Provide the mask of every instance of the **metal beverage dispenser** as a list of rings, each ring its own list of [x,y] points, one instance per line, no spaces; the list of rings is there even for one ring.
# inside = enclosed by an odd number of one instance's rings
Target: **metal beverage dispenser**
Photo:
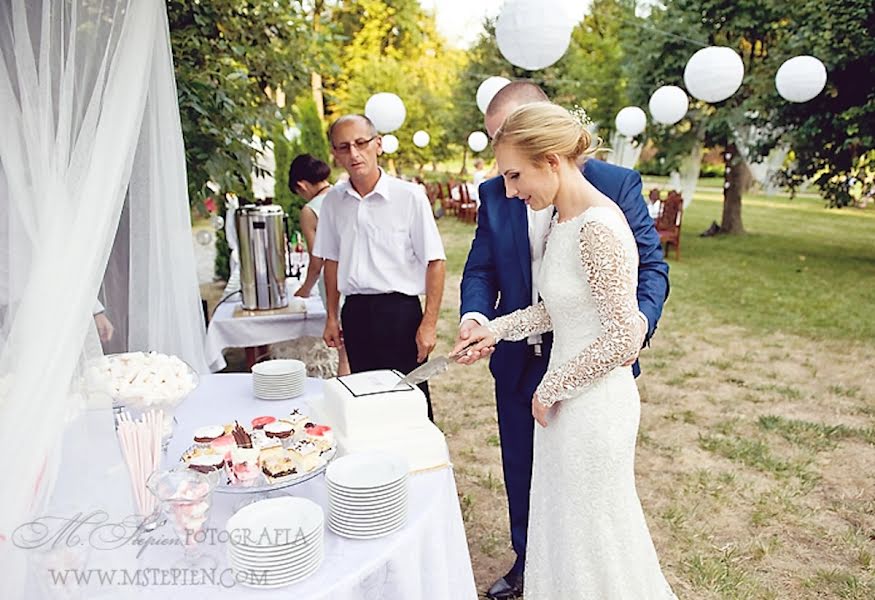
[[[285,226],[285,214],[282,207],[274,205],[245,205],[236,210],[235,219],[239,244],[240,276],[243,308],[247,310],[263,310],[283,308],[288,305],[286,286],[288,247]]]

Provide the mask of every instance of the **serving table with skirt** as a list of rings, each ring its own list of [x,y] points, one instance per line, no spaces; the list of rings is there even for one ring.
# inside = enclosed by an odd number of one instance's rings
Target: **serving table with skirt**
[[[354,540],[341,537],[326,529],[323,561],[319,569],[304,581],[274,590],[257,590],[234,583],[226,562],[227,545],[207,542],[204,547],[205,555],[215,557],[215,585],[199,581],[197,585],[184,585],[185,598],[229,597],[290,598],[321,600],[404,600],[427,599],[466,600],[477,596],[452,467],[445,467],[411,475],[409,481],[409,516],[407,524],[395,533],[373,540]],[[169,467],[191,443],[193,430],[202,425],[238,421],[245,423],[257,416],[286,414],[296,407],[307,413],[310,404],[321,395],[323,380],[308,378],[303,396],[285,401],[265,401],[254,398],[251,374],[218,374],[203,376],[198,387],[176,412],[176,424],[166,459]],[[234,511],[247,502],[248,495],[214,493],[209,528],[221,530]],[[300,484],[270,493],[271,497],[282,495],[300,496],[314,501],[328,511],[328,497],[323,474]],[[162,564],[172,565],[183,554],[180,548],[148,548],[139,561],[141,568],[163,568]],[[175,599],[183,586],[149,590]],[[172,536],[165,526],[155,531],[153,535]]]

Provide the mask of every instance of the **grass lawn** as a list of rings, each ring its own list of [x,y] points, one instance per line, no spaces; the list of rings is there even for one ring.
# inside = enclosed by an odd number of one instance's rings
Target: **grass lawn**
[[[740,325],[764,334],[780,331],[805,335],[817,339],[846,339],[864,342],[875,338],[875,211],[853,209],[825,210],[822,201],[812,198],[749,196],[743,202],[743,219],[748,235],[705,238],[697,237],[715,219],[719,222],[723,197],[718,189],[700,190],[684,217],[681,262],[672,260],[670,310],[688,315],[693,326],[703,319]]]

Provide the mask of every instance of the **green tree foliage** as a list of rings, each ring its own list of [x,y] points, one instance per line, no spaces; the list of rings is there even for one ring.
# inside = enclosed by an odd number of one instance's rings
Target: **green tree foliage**
[[[397,163],[418,166],[451,156],[453,140],[447,136],[447,124],[454,109],[451,102],[452,86],[463,59],[462,52],[448,48],[436,29],[433,16],[424,11],[416,0],[354,0],[339,3],[334,15],[335,34],[347,40],[338,53],[340,71],[335,77],[326,77],[325,90],[328,111],[332,118],[349,113],[362,113],[368,98],[376,92],[393,92],[403,99],[407,112],[405,123],[398,131],[393,132],[400,140],[400,149],[394,156]],[[428,147],[419,150],[412,142],[413,133],[421,129],[427,131],[432,139]]]
[[[456,109],[452,117],[451,132],[456,139],[465,140],[470,132],[484,129],[483,117],[476,105],[476,90],[485,79],[492,76],[502,76],[512,80],[529,80],[539,85],[553,101],[568,108],[579,106],[586,110],[590,118],[598,124],[600,135],[607,138],[612,130],[616,113],[628,103],[626,89],[629,84],[625,71],[623,39],[634,32],[635,0],[595,0],[585,18],[573,31],[569,47],[562,59],[548,68],[533,72],[512,65],[501,55],[494,37],[494,20],[484,21],[484,32],[467,53],[469,60],[460,73],[452,98]]]
[[[715,105],[693,101],[688,117],[671,128],[650,127],[650,134],[670,163],[688,152],[695,137],[712,146],[725,146],[730,152],[729,190],[725,193],[722,228],[729,232],[743,231],[741,220],[741,198],[745,185],[746,166],[735,150],[736,137],[755,127],[761,140],[753,149],[751,160],[763,157],[778,144],[790,146],[795,160],[784,174],[786,183],[797,186],[813,177],[830,204],[838,207],[851,201],[849,176],[860,176],[865,167],[867,152],[875,146],[875,60],[875,8],[871,1],[811,0],[795,3],[791,11],[781,0],[668,0],[642,23],[639,38],[626,46],[630,79],[643,85],[629,90],[632,101],[642,106],[657,87],[670,84],[683,86],[683,69],[690,56],[702,45],[726,45],[737,51],[744,61],[745,75],[741,89],[731,98]],[[804,105],[789,103],[778,95],[773,80],[782,62],[799,54],[813,54],[825,62],[829,75],[826,91]]]
[[[588,116],[599,126],[599,134],[607,140],[614,128],[614,120],[618,111],[629,104],[627,87],[636,83],[630,82],[626,73],[624,41],[636,38],[641,33],[635,26],[635,0],[593,0],[589,11],[580,24],[574,29],[568,51],[553,69],[556,75],[554,100],[565,106],[578,105],[586,109]]]
[[[326,162],[330,161],[330,151],[323,121],[319,116],[315,102],[308,96],[302,96],[293,108],[295,122],[301,134],[295,141],[293,151],[295,155],[305,153],[310,154]]]
[[[774,90],[764,97],[760,124],[772,134],[759,149],[762,154],[778,143],[789,145],[795,158],[784,173],[784,181],[794,189],[811,179],[831,206],[846,206],[861,194],[875,189],[875,4],[870,0],[828,0],[819,2],[804,2],[784,14],[787,35],[772,65],[800,54],[812,54],[825,62],[828,74],[827,90],[805,104],[795,104],[784,101]]]
[[[168,0],[167,6],[186,154],[190,197],[194,202],[203,196],[205,183],[210,179],[219,183],[223,191],[231,191],[248,198],[253,151],[246,143],[256,130],[270,131],[276,120],[275,108],[266,91],[282,89],[292,97],[309,88],[311,67],[320,61],[323,54],[298,2],[274,2],[270,0],[213,0],[198,3],[187,0]]]

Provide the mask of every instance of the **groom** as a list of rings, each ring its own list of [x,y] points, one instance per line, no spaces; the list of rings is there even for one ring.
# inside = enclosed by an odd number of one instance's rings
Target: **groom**
[[[553,211],[532,211],[519,198],[507,199],[502,176],[483,182],[479,189],[480,201],[477,229],[465,267],[461,284],[461,322],[458,342],[465,340],[473,327],[532,304],[538,300],[537,277]],[[532,413],[532,397],[547,368],[552,342],[552,333],[513,343],[505,342],[496,347],[489,366],[494,378],[504,476],[508,499],[512,545],[517,557],[510,571],[489,589],[486,597],[498,600],[522,596],[532,465],[534,425]],[[591,159],[582,167],[585,178],[622,209],[634,234],[639,252],[638,299],[642,328],[646,328],[645,345],[653,334],[669,290],[668,267],[664,260],[659,238],[642,196],[642,182],[637,172]],[[549,100],[536,84],[521,81],[508,84],[495,95],[487,109],[485,123],[490,138],[514,109],[523,104]],[[636,376],[640,373],[636,355],[628,359]],[[459,361],[469,363],[491,352],[486,352]]]

